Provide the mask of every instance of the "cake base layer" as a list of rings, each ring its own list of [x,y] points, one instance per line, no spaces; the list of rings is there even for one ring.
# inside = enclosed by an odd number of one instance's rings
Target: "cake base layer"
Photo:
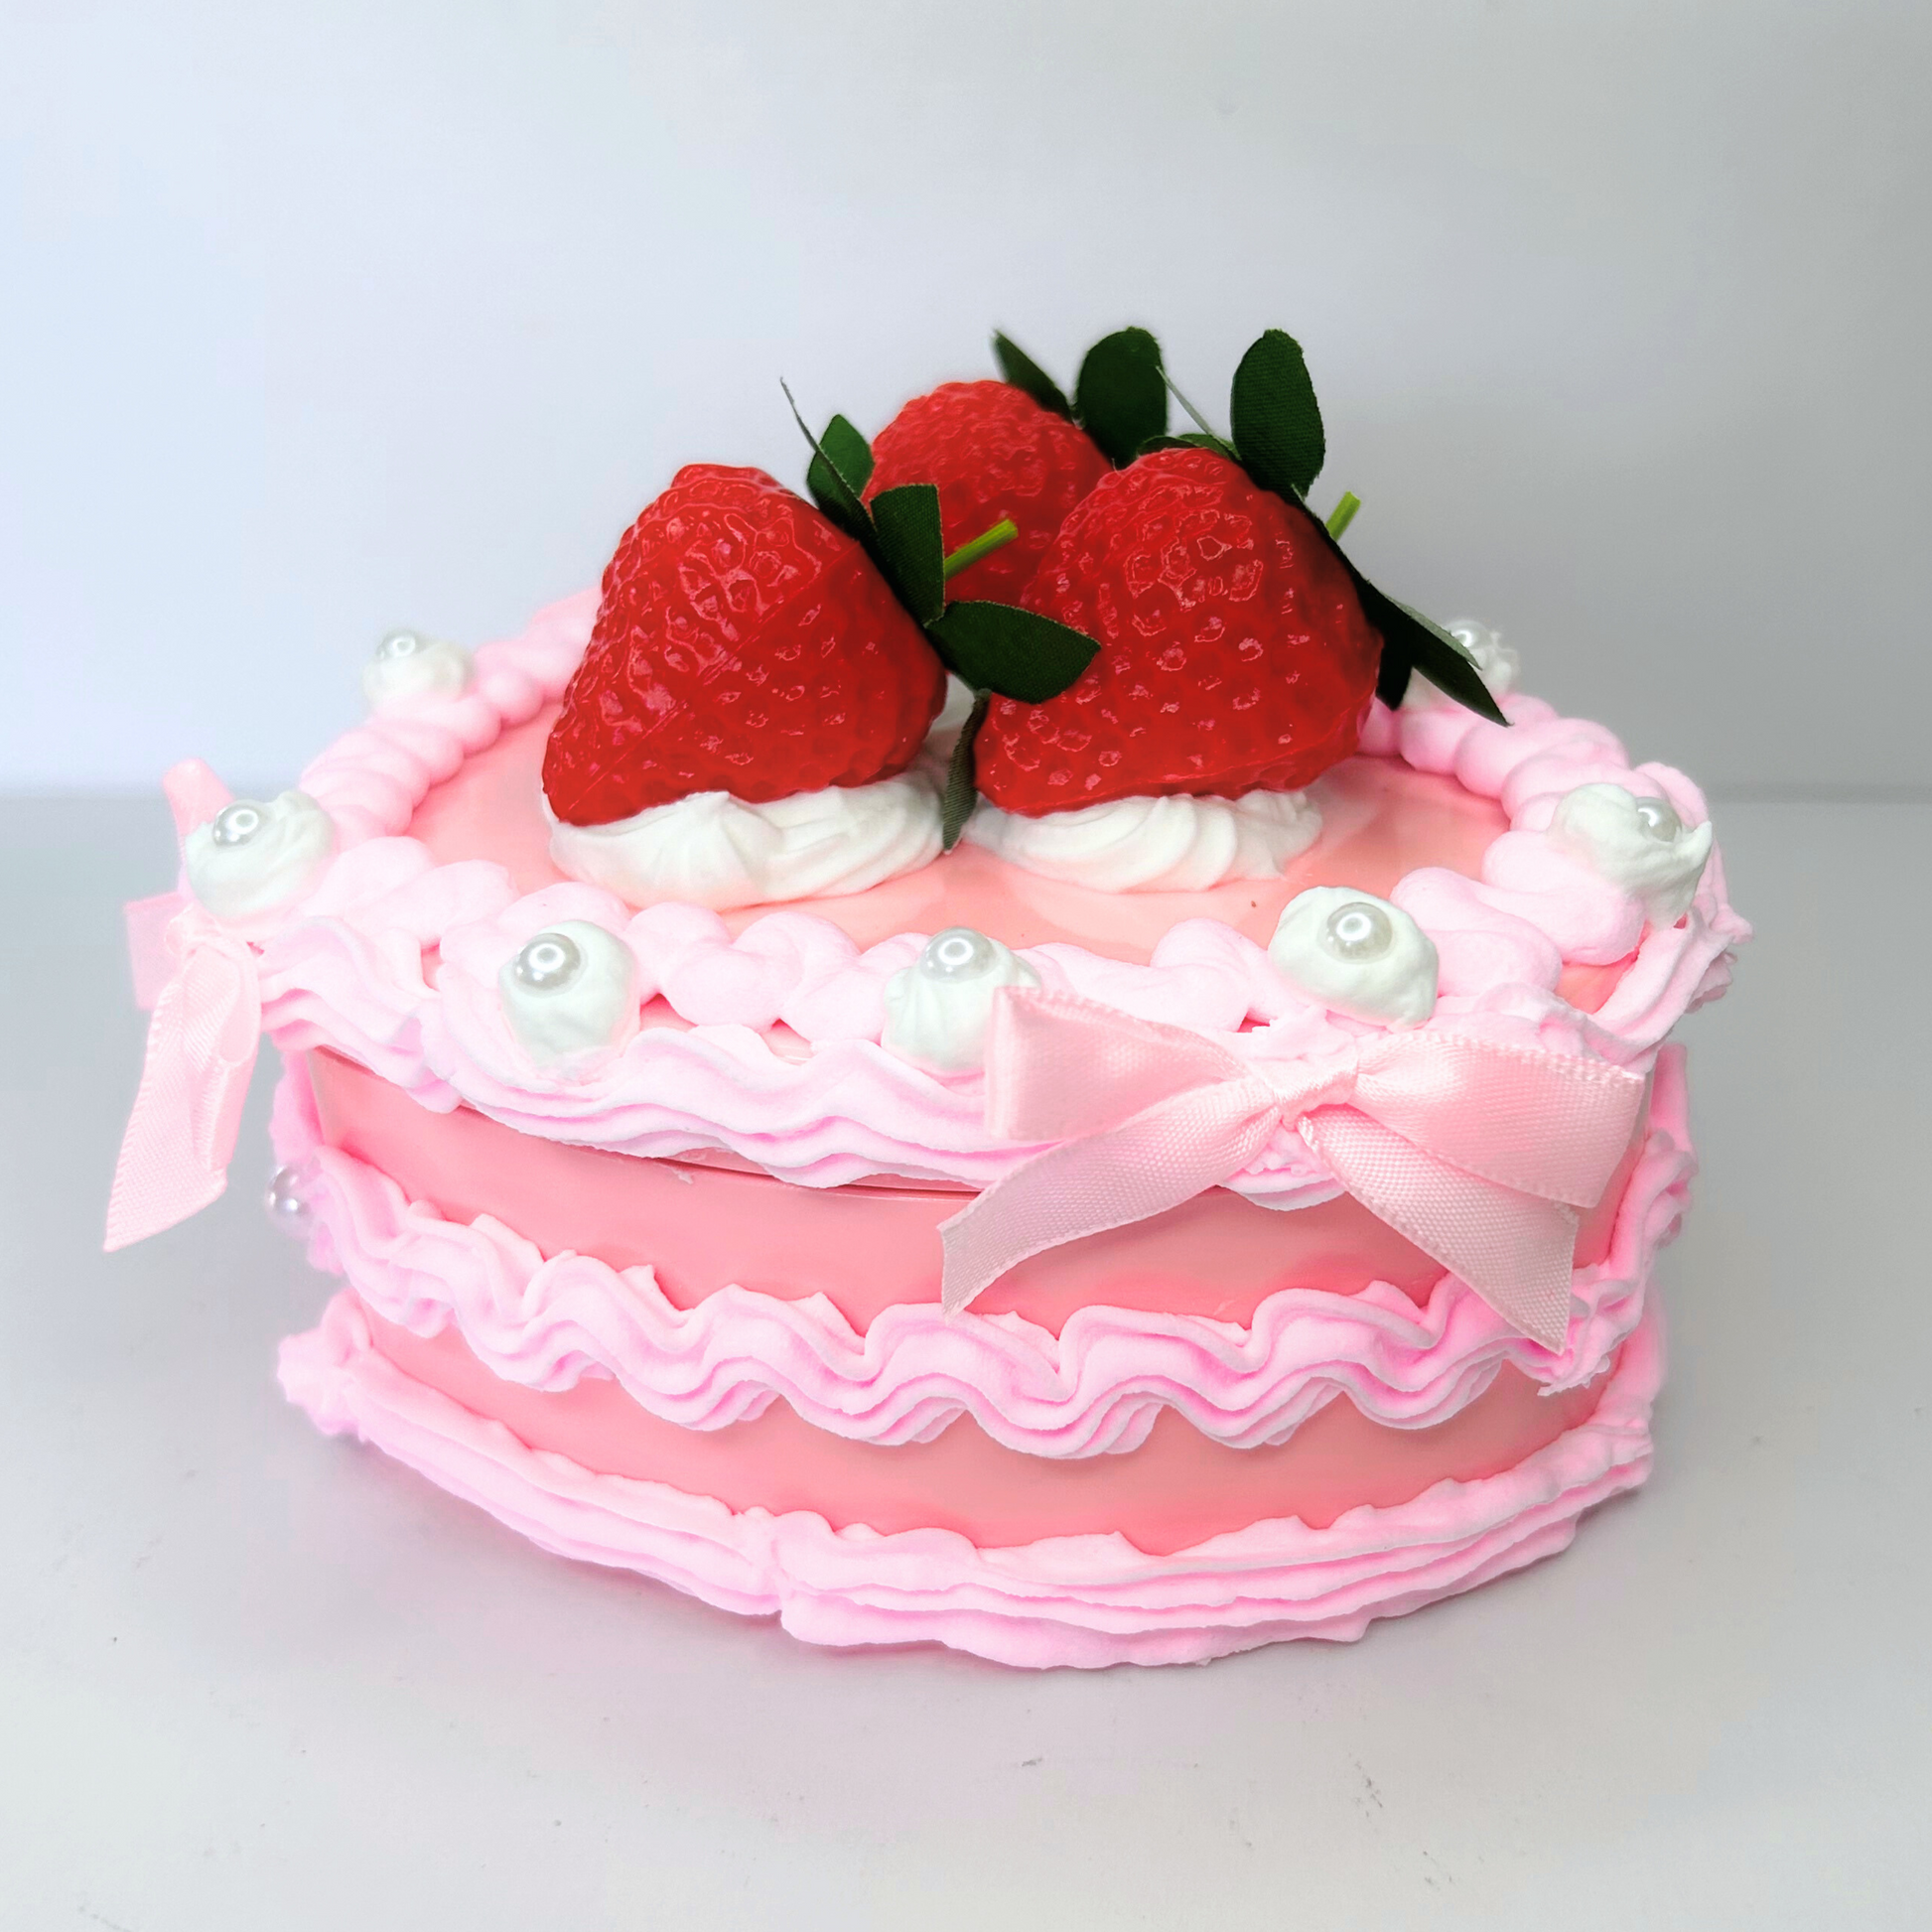
[[[1655,1309],[1627,1339],[1588,1416],[1506,1470],[1475,1481],[1444,1480],[1395,1507],[1356,1506],[1319,1530],[1292,1517],[1268,1519],[1164,1555],[1148,1554],[1117,1533],[1064,1536],[989,1550],[948,1529],[836,1529],[818,1513],[743,1508],[632,1475],[593,1471],[560,1450],[539,1449],[391,1360],[352,1295],[338,1295],[316,1330],[283,1344],[282,1386],[326,1433],[353,1433],[555,1553],[640,1573],[741,1614],[775,1615],[795,1637],[836,1646],[935,1641],[1008,1664],[1034,1667],[1194,1662],[1296,1636],[1355,1640],[1375,1618],[1409,1611],[1564,1549],[1587,1509],[1643,1481],[1650,1464],[1649,1415],[1663,1370]]]

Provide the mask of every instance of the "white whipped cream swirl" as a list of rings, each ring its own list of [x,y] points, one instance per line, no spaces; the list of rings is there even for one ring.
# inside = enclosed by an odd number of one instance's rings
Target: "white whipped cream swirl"
[[[474,668],[470,653],[456,642],[400,628],[386,633],[362,671],[362,691],[372,710],[379,714],[407,709],[419,703],[461,695],[470,685]]]
[[[1552,843],[1589,866],[1605,881],[1641,900],[1652,926],[1669,929],[1688,911],[1712,849],[1714,832],[1710,822],[1694,828],[1685,826],[1667,800],[1637,796],[1616,783],[1594,782],[1572,789],[1558,803],[1548,832]]]
[[[834,787],[756,805],[720,791],[697,793],[609,824],[585,826],[552,821],[551,858],[569,877],[613,892],[633,907],[674,900],[719,911],[746,905],[857,894],[933,861],[941,850],[939,795],[925,776],[910,772],[863,786]]]
[[[1229,881],[1271,879],[1320,835],[1321,814],[1305,793],[1256,790],[1234,799],[1187,795],[1126,798],[1033,817],[1008,812],[983,802],[966,825],[965,836],[1010,865],[1058,882],[1109,892],[1199,892]]]
[[[894,974],[883,989],[887,1020],[881,1043],[897,1056],[936,1073],[967,1072],[983,1064],[985,1036],[996,993],[1004,987],[1038,987],[1039,975],[1002,943],[970,927],[952,927],[933,936],[914,964]]]
[[[1270,957],[1286,978],[1321,1005],[1350,1017],[1405,1029],[1420,1026],[1432,1017],[1438,995],[1439,958],[1436,946],[1411,915],[1390,901],[1348,888],[1321,887],[1303,892],[1284,909],[1269,948]]]
[[[307,893],[318,880],[335,848],[335,827],[328,813],[307,793],[290,789],[267,801],[237,799],[224,806],[211,820],[191,830],[184,843],[183,862],[188,888],[208,911],[226,923],[244,927],[277,913]]]
[[[639,973],[636,957],[622,938],[590,921],[566,920],[535,934],[498,972],[498,989],[511,1032],[537,1064],[561,1078],[586,1075],[638,1031]]]

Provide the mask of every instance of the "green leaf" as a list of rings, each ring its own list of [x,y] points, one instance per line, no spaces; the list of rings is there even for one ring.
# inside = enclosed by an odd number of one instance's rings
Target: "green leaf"
[[[1033,613],[994,602],[956,601],[927,629],[948,666],[975,690],[990,690],[1026,703],[1040,703],[1060,694],[1076,682],[1099,649],[1097,642],[1083,633]]]
[[[976,779],[975,740],[987,714],[993,694],[986,689],[976,692],[971,712],[961,730],[948,764],[947,778],[942,800],[942,850],[950,851],[958,841],[978,802]]]
[[[1325,459],[1325,442],[1319,411],[1301,345],[1283,331],[1270,328],[1247,349],[1234,375],[1230,404],[1231,437],[1250,476],[1264,487],[1298,500],[1305,496]]]
[[[832,418],[819,442],[825,458],[832,465],[854,493],[862,495],[874,472],[874,457],[867,439],[841,414]]]
[[[1072,408],[1064,393],[1030,356],[1002,333],[996,332],[993,338],[993,351],[1003,378],[1007,383],[1020,389],[1044,408],[1065,418],[1072,418]]]
[[[1167,391],[1157,340],[1145,329],[1128,328],[1106,337],[1092,346],[1081,364],[1073,403],[1077,420],[1116,468],[1129,464],[1147,440],[1165,433],[1168,424]]]
[[[857,487],[843,475],[820,440],[806,424],[786,383],[780,385],[797,423],[814,454],[806,475],[807,489],[824,514],[844,531],[872,549],[875,541],[872,524]]]
[[[1378,678],[1378,695],[1393,706],[1406,691],[1410,672],[1419,671],[1453,701],[1496,724],[1508,723],[1469,657],[1449,633],[1418,613],[1382,593],[1350,568],[1367,619],[1384,638],[1383,666]],[[1388,697],[1388,689],[1398,690],[1395,699]]]
[[[912,483],[882,491],[871,504],[879,561],[894,590],[914,620],[923,625],[936,621],[945,607],[945,564],[938,491],[932,483]]]
[[[1449,697],[1489,721],[1507,726],[1508,722],[1471,661],[1451,635],[1414,610],[1391,599],[1366,580],[1321,521],[1310,513],[1309,522],[1348,574],[1369,623],[1382,636],[1383,646],[1378,672],[1377,695],[1392,708],[1406,695],[1412,671],[1420,670]]]
[[[1407,694],[1414,670],[1412,662],[1398,651],[1390,648],[1385,641],[1378,666],[1376,696],[1392,711],[1401,706]]]

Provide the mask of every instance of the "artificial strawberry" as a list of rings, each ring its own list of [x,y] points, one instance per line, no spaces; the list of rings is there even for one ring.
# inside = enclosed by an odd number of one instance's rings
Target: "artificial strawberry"
[[[905,404],[872,443],[876,468],[865,493],[869,502],[885,489],[927,482],[938,488],[945,548],[955,550],[1005,518],[1017,527],[1017,538],[974,563],[968,582],[975,596],[1016,602],[1068,512],[1109,471],[1108,460],[1083,430],[1005,381],[948,382]]]
[[[1035,815],[1129,796],[1176,793],[1234,796],[1257,788],[1298,789],[1353,752],[1374,691],[1380,647],[1344,567],[1311,517],[1296,503],[1257,485],[1236,462],[1214,450],[1190,447],[1160,451],[1104,479],[1070,514],[1024,596],[1025,607],[1094,636],[1102,648],[1082,676],[1060,696],[1036,705],[994,699],[976,743],[978,789],[1005,809]]]
[[[1454,699],[1496,723],[1506,722],[1467,656],[1447,632],[1369,584],[1336,541],[1359,503],[1346,493],[1325,526],[1306,511],[1305,498],[1326,456],[1322,422],[1300,345],[1270,329],[1245,352],[1231,388],[1229,437],[1217,436],[1175,390],[1200,432],[1151,438],[1133,466],[1103,481],[1073,511],[1022,600],[1028,608],[1095,635],[1103,647],[1080,679],[1048,703],[989,702],[972,751],[980,791],[1008,809],[1034,815],[1127,796],[1300,788],[1354,752],[1373,695],[1398,704],[1415,668]]]
[[[724,791],[749,802],[765,802],[830,786],[857,786],[898,772],[910,764],[944,699],[941,663],[863,546],[808,503],[757,469],[687,465],[626,532],[607,569],[592,640],[568,688],[544,755],[543,786],[553,812],[567,823],[601,825],[697,792]]]

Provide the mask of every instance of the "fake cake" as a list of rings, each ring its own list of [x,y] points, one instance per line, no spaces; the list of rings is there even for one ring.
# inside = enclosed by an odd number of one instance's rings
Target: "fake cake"
[[[1324,524],[1305,504],[1323,458],[1320,419],[1298,345],[1271,330],[1239,365],[1226,434],[1168,435],[1169,385],[1153,338],[1131,329],[1095,345],[1071,399],[1001,337],[1002,381],[943,385],[868,442],[841,417],[811,442],[807,499],[755,470],[686,468],[626,532],[602,582],[476,652],[411,631],[386,637],[364,678],[372,712],[274,800],[238,801],[194,761],[167,777],[184,858],[179,890],[128,908],[149,1050],[108,1212],[110,1249],[175,1222],[220,1193],[260,1036],[281,1051],[271,1208],[342,1283],[315,1329],[283,1345],[282,1385],[322,1430],[356,1435],[553,1551],[649,1577],[825,1644],[939,1642],[1019,1666],[1197,1661],[1290,1636],[1339,1638],[1561,1550],[1587,1509],[1645,1478],[1662,1352],[1651,1275],[1693,1173],[1677,1021],[1724,988],[1743,937],[1693,783],[1514,688],[1515,658],[1479,623],[1436,627],[1368,583],[1340,547],[1352,496]]]

